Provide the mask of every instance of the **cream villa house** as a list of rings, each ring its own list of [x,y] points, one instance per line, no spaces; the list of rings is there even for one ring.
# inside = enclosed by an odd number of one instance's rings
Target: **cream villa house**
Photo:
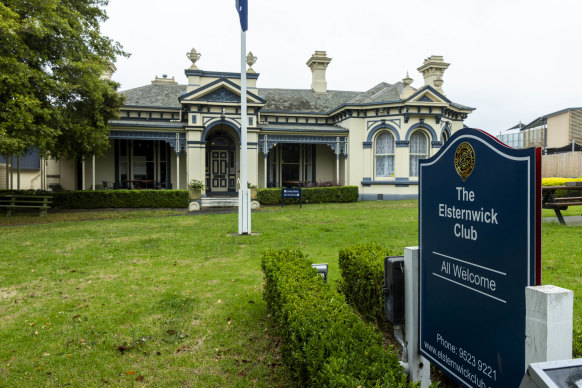
[[[400,82],[390,84],[383,82],[364,92],[329,90],[326,81],[326,69],[332,60],[324,51],[316,51],[306,63],[313,75],[310,89],[280,89],[258,87],[259,74],[251,68],[256,59],[250,52],[247,58],[248,112],[248,182],[259,187],[277,187],[297,185],[307,187],[323,182],[359,186],[360,199],[369,200],[417,197],[418,188],[418,160],[435,154],[453,133],[463,127],[463,120],[475,109],[450,101],[443,93],[443,73],[449,66],[441,56],[430,56],[418,69],[425,81],[421,88],[411,87],[413,81],[408,75]],[[237,192],[240,163],[240,73],[201,70],[195,65],[201,55],[193,49],[187,54],[192,63],[185,71],[188,84],[178,84],[173,77],[156,77],[151,84],[121,92],[127,97],[119,119],[112,121],[110,136],[111,146],[105,156],[82,162],[50,161],[34,172],[36,184],[48,188],[58,184],[66,190],[100,188],[104,186],[132,188],[186,188],[189,181],[195,179],[204,181],[208,187],[205,196],[219,196]],[[0,176],[0,185],[11,184]],[[0,169],[5,174],[10,169]]]

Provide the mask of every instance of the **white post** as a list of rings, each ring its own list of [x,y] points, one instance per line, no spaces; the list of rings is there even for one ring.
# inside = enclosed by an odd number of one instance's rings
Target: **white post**
[[[247,126],[248,122],[247,115],[247,96],[246,73],[246,32],[241,29],[241,134],[240,163],[241,168],[240,173],[239,204],[238,208],[239,224],[239,234],[251,234],[251,218],[250,195],[247,183],[247,167],[248,163],[247,156]]]
[[[571,359],[572,355],[573,309],[573,301],[574,295],[572,291],[551,285],[525,287],[526,305],[526,329],[525,352],[525,366],[526,370],[530,363]]]
[[[420,298],[419,291],[419,284],[420,278],[419,273],[420,262],[419,247],[408,247],[404,249],[404,283],[405,293],[404,297],[405,303],[405,336],[408,358],[409,377],[412,382],[420,382],[420,388],[427,388],[430,384],[430,362],[419,354],[419,302]]]
[[[96,176],[95,178],[96,172],[95,159],[95,154],[93,154],[92,157],[92,190],[95,190]]]

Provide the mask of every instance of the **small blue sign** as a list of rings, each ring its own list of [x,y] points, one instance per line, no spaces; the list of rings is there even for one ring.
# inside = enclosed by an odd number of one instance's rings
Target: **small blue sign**
[[[431,158],[420,162],[419,211],[420,271],[420,353],[459,383],[471,387],[518,387],[525,371],[525,286],[536,285],[536,262],[539,240],[536,220],[538,207],[537,179],[540,181],[537,160],[539,153],[534,149],[511,149],[482,131],[466,128],[455,133],[439,152]]]
[[[301,188],[282,188],[281,193],[281,203],[283,207],[284,205],[284,199],[287,198],[299,199],[300,208],[302,208],[302,192]]]
[[[282,198],[301,198],[301,188],[282,188]]]

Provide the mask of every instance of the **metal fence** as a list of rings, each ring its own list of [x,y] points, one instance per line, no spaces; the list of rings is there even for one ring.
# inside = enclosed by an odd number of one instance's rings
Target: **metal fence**
[[[513,148],[519,148],[519,149],[523,148],[523,138],[522,133],[512,133],[510,134],[501,134],[497,136],[498,139],[505,144]]]

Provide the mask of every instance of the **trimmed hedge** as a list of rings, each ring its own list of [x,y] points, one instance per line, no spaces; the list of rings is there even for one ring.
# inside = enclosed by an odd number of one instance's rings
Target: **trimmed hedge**
[[[401,255],[401,252],[394,251],[373,243],[368,243],[345,247],[339,251],[339,258],[338,262],[340,270],[341,277],[338,283],[338,289],[344,294],[347,301],[350,305],[357,309],[358,312],[368,320],[379,322],[384,322],[384,297],[382,291],[384,279],[384,258],[387,256]]]
[[[542,186],[559,186],[564,185],[568,182],[582,182],[582,177],[580,178],[571,178],[553,177],[549,177],[547,178],[542,178]]]
[[[96,190],[94,191],[67,191],[63,192],[19,191],[4,191],[0,194],[24,194],[49,195],[53,196],[53,200],[52,207],[66,209],[89,209],[112,208],[187,208],[189,204],[188,190]]]
[[[323,279],[298,250],[272,250],[266,252],[262,258],[262,267],[266,282],[264,296],[268,310],[275,321],[282,339],[281,344],[282,358],[299,386],[334,387],[340,386],[345,387],[408,387],[407,376],[399,365],[396,352],[383,348],[381,335],[361,319],[345,301],[344,297],[334,288],[324,283]]]
[[[189,204],[188,190],[97,190],[95,191],[84,191],[58,192],[54,193],[53,206],[58,208],[79,209],[122,208],[186,208]]]
[[[303,188],[302,191],[302,203],[334,203],[357,202],[359,197],[358,186],[335,186],[333,187],[325,187]],[[274,205],[281,204],[281,188],[265,188],[257,190],[257,200],[264,205]],[[299,203],[299,199],[285,199],[285,204]]]

